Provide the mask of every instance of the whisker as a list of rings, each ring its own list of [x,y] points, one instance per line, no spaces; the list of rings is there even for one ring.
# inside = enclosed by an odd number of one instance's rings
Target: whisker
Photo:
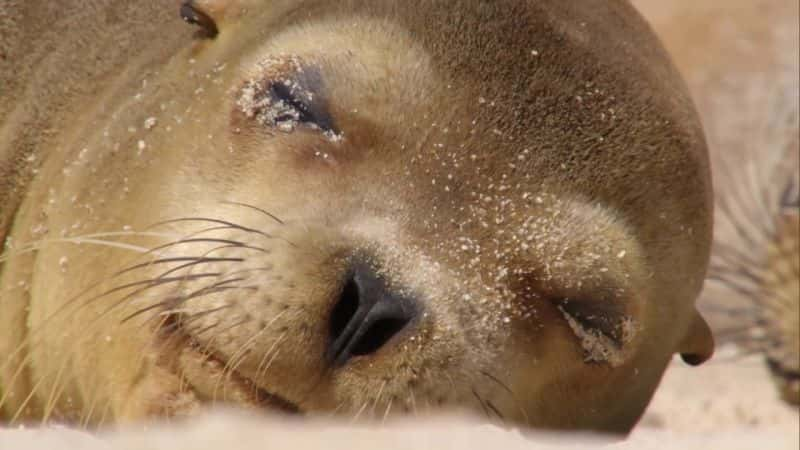
[[[82,238],[59,238],[38,240],[35,244],[31,244],[16,250],[0,255],[0,263],[6,262],[11,258],[42,249],[44,244],[68,243],[78,245],[88,244],[115,248],[132,251],[144,254],[148,253],[150,249],[139,246],[111,241],[81,237]]]
[[[41,376],[30,390],[30,391],[18,408],[14,415],[12,417],[9,422],[11,425],[18,423],[21,416],[37,392],[42,386],[47,377]]]
[[[388,402],[387,407],[383,415],[382,422],[383,423],[385,423],[390,413],[393,403],[394,398],[390,398]]]
[[[502,422],[505,422],[505,418],[503,415],[495,406],[490,400],[485,400],[487,406],[490,410],[496,414],[498,418],[500,418]]]
[[[84,308],[102,297],[127,289],[133,288],[140,285],[145,287],[129,294],[101,314],[106,314],[134,296],[140,294],[148,289],[167,282],[174,282],[184,280],[190,281],[198,277],[185,277],[180,277],[158,280],[147,280],[116,287],[84,301],[75,310]],[[36,345],[35,341],[39,338],[40,331],[46,329],[46,325],[54,319],[63,315],[70,307],[75,307],[74,303],[81,297],[104,282],[104,280],[93,284],[64,303],[53,312],[41,323],[36,325],[36,329],[31,329],[23,341],[13,353],[17,354],[24,349],[26,345]],[[240,258],[202,258],[190,257],[185,260],[189,261],[194,260],[200,262],[229,261],[238,261]],[[267,271],[270,267],[263,267],[239,271],[241,273],[252,271]],[[227,240],[226,245],[218,248],[230,246],[240,247],[241,243]],[[2,366],[14,363],[13,355],[8,355]],[[200,277],[215,276],[219,274],[201,274]],[[138,264],[137,267],[145,266],[154,262],[149,262],[144,264]],[[175,271],[171,270],[164,273],[161,277]],[[151,253],[157,253],[156,249],[151,249]],[[159,233],[151,233],[160,236],[164,235]],[[207,242],[206,240],[194,240],[196,241]],[[16,373],[15,379],[20,375]],[[124,269],[121,273],[128,272]],[[182,267],[190,267],[189,264]]]
[[[27,370],[31,370],[30,366],[32,361],[32,355],[30,352],[26,353],[20,361],[15,360],[24,347],[24,344],[19,344],[10,357],[6,357],[6,363],[2,366],[3,372],[9,368],[10,364],[16,362],[16,367],[11,377],[6,379],[7,386],[11,387],[18,382],[18,378]],[[4,390],[0,390],[0,407],[6,404],[12,391],[11,388]]]
[[[373,400],[373,406],[371,412],[372,416],[374,417],[377,406],[381,396],[387,384],[387,380],[383,380],[379,389],[376,395]]]
[[[156,326],[156,330],[160,333],[170,334],[183,328],[187,325],[195,321],[212,313],[233,307],[235,305],[228,304],[200,312],[192,312],[187,317],[186,310],[172,309],[163,312],[159,315],[155,315],[141,325],[144,326],[151,320],[159,317],[162,321],[161,325]],[[189,300],[193,298],[221,291],[239,289],[239,286],[223,286],[223,284],[235,282],[239,280],[224,280],[209,286],[194,291],[199,295],[190,294],[192,298],[187,298],[178,296],[170,298],[155,305],[151,305],[144,309],[151,310],[160,306],[167,307],[174,305],[174,301],[179,300]],[[139,314],[147,312],[143,310],[133,314]],[[177,320],[168,320],[174,316]]]
[[[176,262],[185,262],[189,261],[202,263],[209,262],[243,262],[244,258],[229,258],[199,257],[190,256],[186,257],[179,257],[163,258],[135,265],[119,271],[113,274],[112,277],[117,277],[124,274],[141,268],[150,267],[157,265],[166,264]]]
[[[213,271],[185,274],[205,264],[224,263],[243,263],[246,259],[200,256],[184,256],[166,257],[164,250],[179,245],[201,243],[222,245],[210,251],[226,248],[237,248],[269,253],[269,249],[246,244],[236,239],[222,239],[211,237],[184,237],[176,241],[150,247],[101,239],[105,237],[121,237],[125,236],[175,238],[174,234],[147,231],[137,232],[100,233],[86,236],[41,240],[20,249],[0,255],[0,263],[14,256],[36,250],[52,243],[59,243],[97,245],[132,251],[140,255],[155,255],[152,261],[143,261],[138,257],[129,262],[135,263],[111,274],[60,304],[56,310],[29,330],[23,342],[14,350],[13,354],[20,354],[26,346],[37,345],[43,338],[41,333],[47,323],[62,317],[70,317],[77,311],[112,295],[114,303],[102,304],[96,310],[92,308],[91,320],[81,326],[81,331],[96,329],[99,322],[114,310],[133,298],[158,287],[172,284],[193,282],[208,278],[219,278],[225,274]],[[183,323],[193,322],[212,313],[232,307],[228,305],[187,315],[188,310],[176,308],[176,302],[185,302],[202,296],[235,289],[258,291],[258,286],[233,286],[248,278],[240,277],[221,281],[184,295],[165,296],[159,299],[153,295],[145,294],[142,301],[160,300],[155,303],[126,315],[119,323],[126,323],[146,313],[169,307],[174,309],[147,319],[145,324],[166,314],[180,313]],[[57,371],[36,380],[36,385],[19,410],[15,412],[13,420],[18,420],[30,404],[46,386],[49,391],[44,401],[46,421],[51,418],[69,385],[63,382],[66,364],[70,358],[65,358],[63,366]],[[227,221],[204,217],[188,217],[169,221],[159,222],[151,227],[180,222],[205,222],[222,226],[210,228],[203,231],[233,229],[272,239],[268,233]],[[113,413],[110,403],[105,406],[99,396],[91,396],[87,401],[79,421],[85,426],[92,422],[105,421],[107,415]],[[120,277],[155,266],[165,266],[166,270],[157,277],[112,285],[100,292],[102,285],[111,279]],[[16,380],[31,366],[30,354],[26,354],[11,379]],[[228,364],[227,371],[235,370],[243,363],[244,346]],[[228,329],[242,325],[247,319],[224,329],[218,324],[207,327],[200,334],[210,332],[223,333]],[[238,204],[267,215],[280,224],[285,224],[280,219],[261,209],[244,204]],[[234,271],[243,274],[252,272],[273,270],[270,266],[245,269]],[[15,367],[20,361],[5,359],[3,366]],[[268,368],[277,353],[279,340],[271,353],[273,359],[266,363]],[[8,392],[1,392],[0,404],[5,403]],[[253,342],[256,335],[248,343]]]
[[[203,264],[210,262],[210,261],[200,260],[180,265],[168,270],[163,273],[159,275],[159,278],[166,278],[167,276],[187,268],[191,268],[198,265]],[[221,261],[227,259],[230,261],[234,261],[238,260],[243,262],[245,260],[238,258],[220,258]],[[193,275],[190,270],[185,276],[187,277]]]
[[[67,300],[59,306],[39,323],[35,328],[31,328],[21,344],[17,346],[13,353],[14,355],[18,353],[27,346],[37,344],[34,340],[41,331],[47,329],[47,325],[57,318],[61,316],[83,296],[104,283],[108,279],[104,279],[93,283]],[[161,233],[123,232],[117,232],[113,233],[100,233],[73,238],[69,238],[73,240],[84,238],[88,236],[119,235],[129,236],[127,235],[141,235],[163,237],[174,237],[173,235]],[[6,362],[1,366],[6,367],[13,359],[11,354],[6,358]],[[149,253],[158,254],[156,250],[151,249],[142,253],[149,254]],[[91,299],[77,308],[82,308],[91,303]],[[115,278],[112,274],[111,278]]]
[[[248,249],[265,253],[269,253],[266,249],[247,245],[241,242],[228,239],[210,238],[190,238],[188,239],[183,239],[153,248],[152,251],[157,251],[174,246],[193,243],[213,243],[228,244],[236,248],[241,248]]]
[[[175,310],[165,311],[165,314],[180,314],[179,321],[173,324],[166,325],[158,330],[164,330],[171,331],[186,327],[188,325],[198,320],[210,315],[226,309],[230,309],[236,305],[231,304],[227,304],[214,308],[197,312],[193,312],[188,315],[184,312],[179,310]]]
[[[283,311],[274,317],[263,327],[257,332],[252,335],[228,360],[224,369],[223,368],[223,373],[232,373],[236,371],[243,361],[249,348],[253,343],[259,337],[270,328],[271,325],[281,318],[285,311]]]
[[[518,400],[516,395],[513,391],[507,384],[503,383],[500,379],[488,372],[484,371],[479,371],[479,373],[486,377],[493,382],[500,386],[503,390],[509,394],[512,400],[515,404],[524,418],[526,423],[530,423],[529,418],[525,410],[522,406]]]
[[[90,321],[90,325],[96,324],[99,320],[103,318],[112,311],[120,306],[132,298],[152,288],[171,283],[180,282],[191,281],[204,278],[215,277],[219,277],[221,273],[202,273],[200,274],[188,275],[177,277],[157,278],[128,284],[128,287],[145,284],[145,286],[130,293],[124,296],[119,300],[113,303]],[[102,295],[89,300],[93,302],[103,297]],[[86,302],[83,306],[85,306],[90,302]]]
[[[265,210],[252,205],[247,204],[233,201],[223,201],[220,203],[231,205],[244,207],[261,213],[270,218],[276,222],[281,225],[286,225],[281,219]]]
[[[248,318],[245,318],[231,325],[226,328],[219,330],[218,334],[220,334],[242,325],[250,321],[252,319]],[[193,334],[196,338],[203,334],[207,331],[205,328],[204,330]],[[218,324],[217,324],[213,326],[218,326]]]
[[[352,418],[350,421],[351,424],[357,422],[360,417],[360,416],[367,407],[369,405],[369,401],[367,399]]]
[[[508,393],[512,395],[512,396],[515,395],[513,391],[504,383],[499,380],[498,378],[491,374],[485,371],[479,371],[479,373],[490,379],[492,381],[499,385],[504,390]]]
[[[81,429],[87,429],[90,422],[97,404],[99,395],[98,395],[96,390],[93,396],[92,394],[92,399],[89,404],[89,408],[83,412],[82,412],[78,427]]]
[[[203,222],[219,224],[225,226],[218,229],[235,229],[250,233],[257,234],[267,238],[273,238],[273,236],[258,230],[233,223],[225,220],[202,217],[188,217],[175,219],[158,222],[152,225],[153,228],[164,225],[185,222]]]
[[[472,393],[481,406],[487,418],[488,419],[492,418],[491,417],[489,410],[483,400],[474,388],[471,389]]]
[[[220,281],[199,289],[186,295],[171,296],[164,300],[153,305],[150,305],[135,312],[124,318],[120,323],[124,323],[143,313],[162,307],[169,308],[175,308],[177,302],[183,304],[192,299],[228,290],[251,289],[257,289],[256,287],[246,286],[227,286],[225,285],[245,280],[245,278],[235,278]],[[177,309],[172,309],[161,314],[168,314],[183,313],[184,311]],[[160,331],[171,331],[166,328],[160,327]],[[227,305],[216,309],[223,309],[234,305]],[[142,326],[146,325],[149,320],[142,324]]]
[[[53,412],[56,408],[57,403],[63,392],[66,387],[66,383],[62,383],[60,382],[66,369],[69,359],[64,357],[56,374],[51,391],[46,402],[45,401],[44,413],[41,421],[43,424],[47,424]]]
[[[97,428],[102,428],[110,414],[112,405],[110,403],[106,403],[105,407],[103,408],[103,412],[99,420],[96,425]]]
[[[199,337],[216,327],[219,326],[219,322],[212,324],[200,329],[196,332],[193,333],[193,337]],[[205,345],[202,350],[203,352],[207,351],[209,346]],[[177,329],[181,329],[180,325],[175,325],[174,328]]]
[[[256,371],[256,377],[257,379],[265,376],[269,368],[276,357],[278,353],[276,350],[273,356],[272,353],[273,351],[285,337],[286,333],[284,332],[272,345],[264,355],[262,358]],[[270,359],[267,363],[267,357],[271,355]]]
[[[156,279],[144,280],[116,287],[88,299],[81,304],[78,308],[83,308],[105,296],[133,287],[144,285],[146,286],[134,291],[113,304],[93,320],[89,325],[93,325],[112,310],[131,298],[153,287],[172,282],[219,276],[216,272],[208,274],[200,274],[189,276]],[[45,325],[62,313],[80,297],[81,293],[69,300],[48,317],[40,324],[38,329],[42,330],[46,329]],[[26,345],[30,345],[37,330],[32,330],[25,339],[12,354],[15,354],[22,350]],[[7,358],[8,364],[12,361],[11,357]],[[0,399],[0,405],[4,402]],[[88,289],[82,293],[88,292]]]

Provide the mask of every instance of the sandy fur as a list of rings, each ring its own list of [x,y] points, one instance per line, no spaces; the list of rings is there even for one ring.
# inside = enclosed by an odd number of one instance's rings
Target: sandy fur
[[[184,375],[203,378],[203,369],[179,371],[174,366],[186,363],[180,341],[154,344],[143,328],[155,314],[191,314],[195,335],[208,328],[216,333],[198,343],[228,359],[224,372],[242,371],[307,409],[374,415],[416,411],[419,402],[495,412],[507,420],[553,427],[586,427],[625,431],[637,421],[672,353],[681,352],[700,359],[710,354],[710,338],[689,331],[710,245],[710,185],[704,139],[683,83],[647,27],[624,2],[465,2],[455,12],[448,3],[420,0],[417,8],[399,8],[395,2],[339,2],[269,3],[270,8],[248,10],[213,42],[191,41],[185,33],[168,33],[181,22],[160,22],[167,2],[138,5],[140,14],[165,6],[142,27],[138,15],[122,16],[123,45],[101,58],[117,41],[107,40],[117,2],[81,3],[88,28],[68,28],[67,37],[34,34],[29,41],[47,56],[57,42],[54,61],[18,59],[21,70],[3,75],[24,90],[10,96],[0,165],[13,185],[2,188],[4,214],[17,216],[11,245],[77,235],[122,233],[124,244],[43,246],[36,252],[23,251],[3,267],[3,306],[11,319],[2,342],[16,359],[5,365],[10,414],[98,423],[191,411],[203,395],[215,398],[218,386],[247,405],[259,401],[235,376],[210,380],[208,392],[186,391]],[[306,373],[328,375],[320,359],[326,330],[321,319],[345,263],[341,255],[352,249],[370,252],[397,286],[435,300],[414,344],[396,347],[399,358],[358,365],[329,377],[297,376],[298,366]],[[259,84],[245,68],[261,60],[267,69],[282,65],[266,57],[280,51],[299,54],[323,69],[332,112],[343,132],[337,141],[310,128],[289,136],[268,128],[279,115],[248,114],[230,93]],[[152,266],[132,259],[159,244],[183,244],[207,222],[229,225],[211,231],[235,245],[218,252],[226,262],[201,260],[212,273],[193,273],[174,291]],[[197,299],[202,277],[229,275],[239,268],[259,273],[232,287],[256,294],[218,293]],[[158,257],[196,256],[219,250],[206,241],[204,245],[170,245]],[[569,320],[579,314],[611,320],[606,327],[617,339],[597,339],[597,327]],[[137,284],[160,288],[126,298],[115,289]],[[28,114],[42,96],[53,123]],[[338,43],[359,51],[333,54],[318,42]],[[17,23],[35,29],[42,19],[19,13]],[[430,63],[410,72],[403,60],[388,54]],[[484,372],[500,367],[511,388]],[[152,224],[177,217],[185,221],[172,222],[150,234]],[[73,305],[54,327],[46,320]],[[232,198],[258,207],[219,205]],[[115,278],[116,263],[132,269]],[[44,78],[17,76],[30,68]],[[88,288],[115,294],[84,295]]]

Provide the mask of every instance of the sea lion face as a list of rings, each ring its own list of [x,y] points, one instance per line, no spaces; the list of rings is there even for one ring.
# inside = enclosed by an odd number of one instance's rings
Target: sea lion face
[[[455,40],[451,49],[430,44],[430,26],[409,26],[418,16],[373,9],[310,8],[310,20],[276,4],[270,12],[256,13],[174,59],[92,134],[61,172],[73,201],[44,206],[50,229],[65,228],[83,207],[77,234],[129,229],[132,241],[113,249],[72,248],[41,252],[37,265],[63,268],[33,299],[34,318],[67,317],[59,334],[41,338],[74,357],[64,384],[100,386],[90,395],[72,386],[71,406],[47,405],[90,421],[92,404],[105,404],[117,418],[184,413],[206,399],[306,413],[374,417],[439,410],[468,410],[531,426],[628,429],[641,414],[672,352],[682,351],[707,257],[708,205],[702,143],[688,104],[670,107],[628,92],[631,86],[609,82],[625,73],[608,66],[549,84],[551,66],[570,66],[554,45],[531,31],[529,45],[486,57],[494,67],[475,70],[468,38]],[[509,22],[490,38],[499,41],[514,21],[494,8],[486,11],[468,2],[465,18],[497,13]],[[64,357],[38,362],[37,373],[58,373]],[[423,2],[436,22],[445,13]],[[130,152],[107,152],[113,141]],[[655,74],[647,83],[666,91]],[[580,33],[577,24],[555,34]],[[657,158],[636,146],[660,149]],[[655,210],[650,215],[637,210],[646,203]],[[686,353],[705,355],[690,344]],[[125,258],[133,246],[142,254]]]

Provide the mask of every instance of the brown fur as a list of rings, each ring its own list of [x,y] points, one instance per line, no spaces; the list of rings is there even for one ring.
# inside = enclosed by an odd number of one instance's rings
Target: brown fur
[[[704,138],[685,87],[649,28],[625,1],[584,1],[272,1],[242,0],[243,9],[226,9],[215,40],[191,40],[173,2],[74,2],[74,14],[46,27],[62,34],[36,33],[45,26],[45,2],[15,2],[10,21],[32,35],[6,44],[15,65],[1,74],[14,89],[5,92],[0,157],[2,215],[1,230],[14,238],[0,274],[0,309],[11,325],[0,333],[0,350],[12,355],[2,368],[6,412],[12,419],[56,417],[90,423],[192,413],[201,401],[220,398],[243,404],[371,416],[436,407],[464,408],[535,426],[626,431],[638,420],[673,352],[699,363],[710,355],[710,337],[692,305],[704,278],[710,244],[711,192]],[[340,370],[328,369],[319,357],[326,333],[325,319],[350,259],[361,251],[372,255],[394,287],[424,298],[427,314],[406,339]],[[302,126],[288,135],[266,125],[246,89],[286,76],[292,57],[322,74],[321,95],[344,138],[338,142]],[[152,252],[131,261],[131,248],[157,250],[171,257],[227,256],[226,263],[203,261],[170,284]],[[133,229],[132,235],[106,248],[49,243],[59,237]],[[228,275],[241,267],[261,271],[229,287],[237,292],[203,293],[202,277]],[[222,249],[181,239],[209,232],[233,245]],[[181,329],[164,341],[156,326],[160,312]],[[210,218],[228,226],[202,230]],[[38,241],[35,254],[19,245]],[[474,248],[484,259],[474,264]]]
[[[36,154],[63,125],[58,119],[75,113],[109,82],[109,77],[128,65],[142,53],[146,59],[161,60],[178,46],[187,43],[191,30],[177,20],[172,1],[113,2],[73,0],[75,4],[11,0],[4,8],[8,30],[0,36],[5,61],[0,76],[0,82],[4,87],[0,118],[4,124],[0,166],[1,194],[0,237],[4,234],[36,161],[47,156]],[[566,49],[570,54],[564,54],[558,43],[535,37],[548,30],[538,30],[532,16],[543,13],[540,9],[513,4],[481,5],[448,22],[449,29],[434,21],[438,14],[453,14],[455,9],[449,4],[434,2],[418,11],[434,10],[431,15],[417,16],[403,7],[394,12],[411,15],[397,17],[422,32],[429,50],[444,63],[444,70],[454,78],[503,79],[508,84],[495,86],[483,96],[501,99],[522,94],[518,88],[532,89],[542,105],[553,104],[558,97],[570,98],[582,79],[597,79],[591,72],[622,54],[645,60],[665,56],[657,43],[592,42]],[[531,121],[550,119],[564,124],[565,128],[553,130],[551,136],[538,136],[547,145],[563,142],[566,134],[572,132],[571,125],[582,120],[572,111],[540,111],[537,105],[519,105],[510,117],[498,117],[504,128],[516,135],[535,132],[537,123]],[[613,74],[614,79],[594,81],[614,88],[620,103],[627,103],[624,96],[650,87],[638,86],[648,83],[664,83],[667,92],[681,91],[682,87],[668,66],[658,65],[649,67],[631,67]],[[602,3],[573,10],[568,1],[552,8],[559,17],[573,17],[561,32],[571,33],[580,39],[582,25],[591,22],[598,33],[645,32],[645,24],[638,24],[637,30],[626,30],[630,25],[607,13]],[[519,32],[528,34],[531,41],[541,41],[540,54],[559,52],[557,61],[520,57],[519,66],[511,67],[491,60],[506,57],[516,37],[492,31],[490,23],[502,29],[519,25]],[[678,100],[685,110],[687,100],[678,97],[654,98],[649,110],[680,109],[668,105]],[[601,200],[634,206],[625,192],[597,192]],[[573,80],[573,86],[564,88],[530,80],[531,73],[543,80],[563,78]],[[477,46],[465,40],[474,35],[461,30],[480,30],[486,41]],[[661,141],[682,138],[665,131],[661,135]],[[694,119],[677,115],[673,120],[683,123]],[[633,109],[628,114],[635,116],[648,111]],[[620,138],[632,135],[632,131],[619,131]],[[616,161],[604,161],[610,169],[617,166]],[[141,45],[156,38],[159,45]],[[69,32],[78,24],[81,33]],[[562,163],[558,160],[545,163],[551,166]],[[583,147],[580,151],[590,154],[590,149]],[[667,180],[653,181],[662,184],[670,184]],[[446,39],[448,47],[439,45]],[[587,166],[595,163],[585,160]]]
[[[800,405],[800,302],[798,295],[800,288],[800,221],[795,211],[781,218],[776,227],[777,232],[774,240],[770,245],[762,290],[761,305],[766,337],[763,347],[783,398],[789,403]]]
[[[157,64],[190,40],[192,30],[176,19],[175,1],[148,1],[126,2],[69,0],[62,2],[7,0],[0,10],[0,90],[3,99],[0,108],[0,239],[4,239],[20,201],[34,172],[48,155],[45,149],[58,144],[55,138],[66,131],[75,118],[96,102],[98,93],[112,89],[121,72],[134,64],[139,72]],[[159,45],[143,45],[156,39]]]

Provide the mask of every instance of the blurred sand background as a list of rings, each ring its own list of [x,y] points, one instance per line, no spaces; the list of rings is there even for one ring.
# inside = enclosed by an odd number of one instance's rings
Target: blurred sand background
[[[760,211],[775,212],[785,181],[798,171],[799,133],[798,117],[800,54],[798,23],[798,2],[791,0],[632,0],[661,37],[687,82],[704,123],[710,151],[717,201],[735,201],[740,207],[733,212],[759,218]],[[792,436],[795,449],[800,429],[798,411],[783,404],[766,379],[768,375],[760,355],[751,355],[751,342],[764,332],[757,327],[754,300],[709,280],[698,304],[713,328],[718,345],[716,357],[701,368],[686,368],[677,363],[670,368],[641,426],[693,433],[726,430],[732,434],[749,428],[753,433],[778,425],[785,426],[786,433]],[[763,258],[763,248],[750,248],[735,231],[728,217],[718,207],[715,219],[715,242],[732,246],[757,259]],[[750,448],[773,448],[769,446],[754,446]],[[764,195],[753,195],[760,189]]]
[[[715,219],[715,240],[732,246],[760,260],[763,249],[750,248],[735,231],[720,207],[723,201],[739,203],[738,216],[749,215],[755,220],[769,221],[758,214],[765,208],[767,213],[774,213],[778,207],[780,194],[789,176],[798,172],[800,147],[798,133],[798,97],[800,90],[800,53],[798,25],[798,1],[791,0],[632,0],[660,36],[686,81],[702,118],[710,151],[717,204]],[[699,304],[723,342],[742,335],[731,336],[730,330],[751,327],[748,315],[735,318],[729,312],[751,307],[751,301],[710,281]]]
[[[778,182],[787,168],[797,171],[798,137],[798,4],[796,0],[633,0],[661,37],[687,81],[703,119],[711,151],[716,190],[723,194],[739,189],[746,192],[754,186],[767,186],[767,196],[777,200]],[[718,348],[715,358],[700,368],[688,368],[677,359],[669,369],[644,419],[627,442],[612,444],[611,448],[642,449],[658,448],[693,449],[797,449],[800,430],[799,411],[780,402],[760,355],[749,353],[748,339],[761,333],[754,323],[752,300],[710,282],[699,303],[717,336]],[[64,429],[0,431],[0,449],[52,448],[87,449],[113,448],[136,449],[216,449],[226,448],[349,449],[385,449],[550,448],[550,436],[535,436],[536,445],[516,432],[505,432],[493,427],[452,419],[401,424],[380,431],[319,425],[287,424],[279,421],[242,418],[234,414],[218,414],[185,426],[155,427],[146,432],[130,431],[99,437]],[[731,245],[744,246],[724,217],[717,217],[717,238]],[[776,156],[786,145],[793,149],[793,162]],[[586,448],[572,437],[569,444],[554,448]]]

